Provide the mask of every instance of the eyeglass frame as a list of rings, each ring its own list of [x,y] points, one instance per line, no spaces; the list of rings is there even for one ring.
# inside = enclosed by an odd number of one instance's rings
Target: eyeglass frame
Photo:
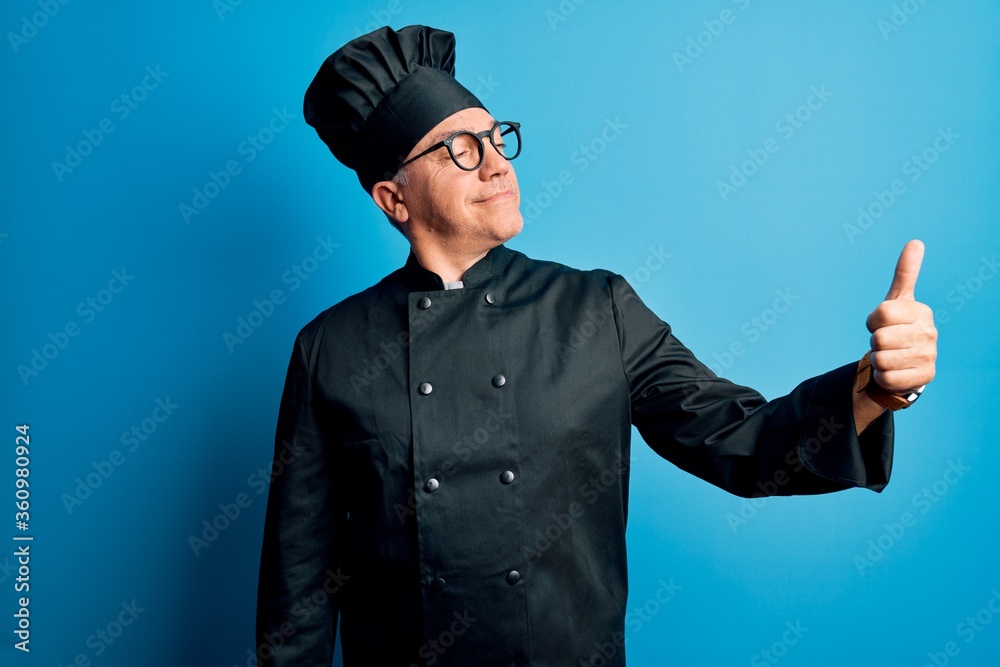
[[[475,171],[481,167],[485,158],[486,151],[483,139],[488,136],[491,144],[500,156],[509,161],[519,156],[522,147],[519,122],[509,121],[494,121],[493,125],[487,130],[477,133],[466,130],[457,131],[443,140],[432,145],[422,152],[399,165],[397,172],[414,161],[443,147],[447,147],[449,156],[454,164],[459,168],[465,171]],[[461,165],[455,155],[451,144],[458,136],[463,134],[474,136],[479,143],[479,159],[476,165],[468,168]],[[493,137],[493,133],[496,128],[505,124],[509,124],[515,133],[518,140],[517,152],[511,156],[506,156],[496,144]]]

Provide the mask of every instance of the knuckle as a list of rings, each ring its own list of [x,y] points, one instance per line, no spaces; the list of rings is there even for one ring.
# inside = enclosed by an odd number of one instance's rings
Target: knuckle
[[[897,386],[897,381],[898,371],[882,371],[879,380],[879,384],[885,389],[891,391],[895,390]]]
[[[872,354],[870,358],[871,363],[874,368],[882,373],[889,372],[892,367],[890,363],[889,355],[884,350]]]

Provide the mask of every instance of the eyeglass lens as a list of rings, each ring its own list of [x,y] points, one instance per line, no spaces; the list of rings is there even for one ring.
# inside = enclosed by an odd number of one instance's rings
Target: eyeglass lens
[[[464,169],[475,169],[481,164],[482,158],[483,143],[475,134],[463,132],[454,137],[451,144],[451,152],[457,164]],[[509,158],[518,154],[519,148],[519,141],[518,134],[510,123],[500,123],[493,129],[492,138],[492,143],[502,155]],[[489,137],[483,141],[489,142]]]

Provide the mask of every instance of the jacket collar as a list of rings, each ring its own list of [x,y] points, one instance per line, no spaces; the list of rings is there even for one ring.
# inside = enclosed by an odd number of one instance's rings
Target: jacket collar
[[[484,283],[504,269],[511,259],[512,251],[501,244],[490,249],[486,255],[468,268],[462,278],[464,287],[474,287]],[[404,274],[415,291],[444,290],[443,280],[435,273],[420,265],[411,248],[403,269]]]

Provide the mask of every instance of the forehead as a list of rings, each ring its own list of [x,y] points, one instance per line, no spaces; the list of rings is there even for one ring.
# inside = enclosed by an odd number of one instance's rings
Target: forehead
[[[418,153],[435,143],[439,142],[455,132],[466,130],[477,132],[488,129],[494,121],[493,117],[486,110],[479,108],[468,108],[456,112],[444,119],[428,132],[412,150],[409,157]]]

